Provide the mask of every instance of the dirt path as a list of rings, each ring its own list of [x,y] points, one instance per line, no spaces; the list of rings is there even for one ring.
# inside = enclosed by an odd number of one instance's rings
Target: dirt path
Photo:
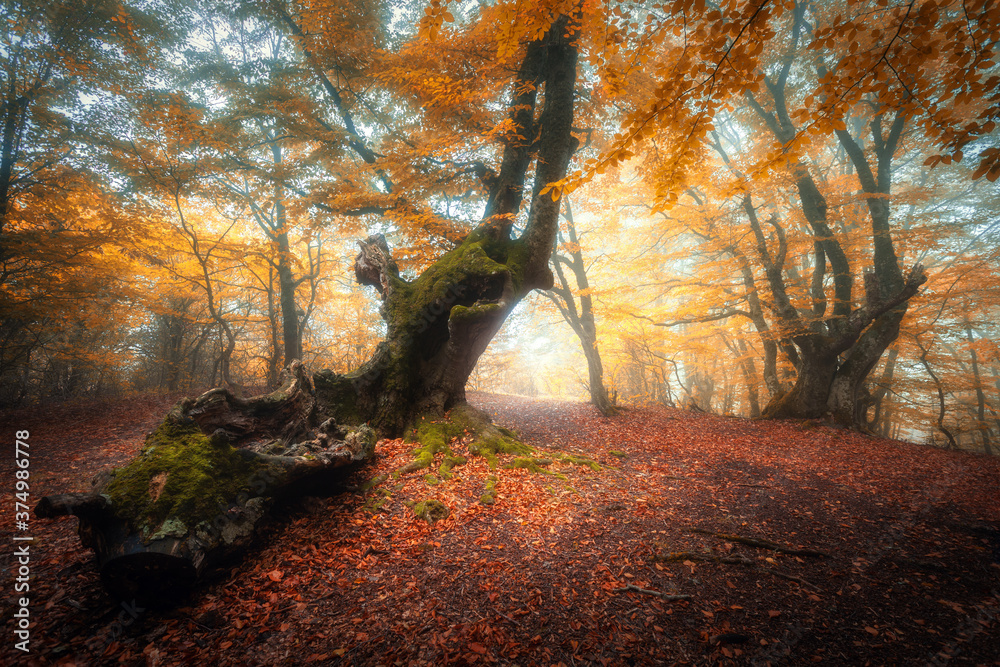
[[[419,471],[362,491],[296,503],[266,544],[172,611],[140,611],[116,604],[102,593],[92,562],[73,534],[74,521],[34,522],[31,662],[4,643],[3,664],[273,665],[324,664],[714,665],[733,664],[1000,664],[1000,460],[928,449],[795,422],[757,423],[665,409],[635,409],[605,420],[587,405],[475,394],[471,400],[536,446],[587,456],[601,464],[600,470],[556,460],[545,473],[490,467],[476,456],[442,484]],[[33,495],[75,488],[100,467],[126,461],[166,408],[151,402],[147,415],[110,410],[47,432],[46,421],[13,427],[32,429]],[[379,459],[351,482],[391,473],[409,460],[410,447],[397,440],[379,444]],[[415,516],[408,503],[435,498],[449,508],[449,516],[431,525]],[[790,550],[823,552],[824,556],[779,552],[716,535],[756,538]],[[10,637],[14,593],[8,584],[2,598]],[[4,580],[13,581],[9,548],[2,555]],[[2,523],[4,543],[11,544],[12,512]],[[3,480],[13,480],[9,460],[0,465]],[[493,477],[495,503],[482,503]]]

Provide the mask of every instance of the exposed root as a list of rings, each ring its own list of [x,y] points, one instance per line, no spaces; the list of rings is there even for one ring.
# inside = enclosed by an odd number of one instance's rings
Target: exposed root
[[[486,505],[490,505],[494,504],[496,496],[496,491],[497,477],[491,475],[488,479],[484,493],[480,497],[480,502]]]
[[[730,534],[718,533],[704,529],[695,528],[689,530],[689,532],[713,536],[731,542],[738,543],[757,548],[766,549],[789,555],[808,557],[820,557],[825,558],[830,556],[822,551],[807,549],[799,549],[778,544],[770,541],[753,538],[749,538]]]
[[[693,552],[672,552],[665,555],[655,555],[651,558],[653,562],[681,562],[685,561],[700,562],[710,562],[728,564],[751,565],[755,565],[754,561],[743,557],[723,557],[697,553]]]
[[[400,475],[431,467],[436,454],[445,454],[437,474],[446,480],[453,476],[452,469],[465,464],[467,459],[454,453],[450,446],[458,438],[471,438],[468,447],[469,454],[483,456],[494,470],[499,466],[497,454],[508,454],[526,456],[534,453],[533,448],[521,442],[514,432],[492,424],[488,415],[467,405],[459,405],[452,410],[442,419],[421,419],[410,435],[418,444],[414,451],[414,460],[397,470]]]
[[[753,567],[778,577],[795,582],[815,590],[821,590],[818,586],[803,578],[775,568],[765,567],[750,559],[739,556],[721,557],[691,552],[673,552],[666,555],[653,555],[652,562],[682,562],[686,561],[699,562],[710,562],[724,564],[732,564]]]
[[[579,466],[585,466],[598,473],[601,469],[600,464],[588,457],[571,454],[558,454],[555,458],[563,462]]]
[[[394,478],[425,469],[424,482],[433,486],[452,479],[455,475],[454,468],[467,463],[467,458],[456,453],[452,448],[459,441],[466,444],[469,455],[484,457],[493,471],[501,467],[509,469],[521,468],[537,474],[542,474],[566,480],[566,475],[546,469],[553,464],[584,466],[596,472],[602,469],[601,464],[586,456],[555,451],[539,452],[521,441],[515,432],[492,423],[488,415],[468,405],[457,405],[442,419],[424,418],[411,430],[410,437],[418,444],[413,451],[414,459],[393,473]],[[492,477],[480,499],[483,504],[493,504],[496,499],[496,478]],[[502,465],[499,456],[513,456]],[[435,472],[434,467],[436,461],[440,462]]]
[[[391,498],[392,494],[388,489],[380,488],[375,490],[363,506],[363,510],[371,514],[377,514],[388,503]]]
[[[416,516],[430,523],[446,518],[450,513],[449,509],[445,504],[438,500],[434,499],[428,499],[426,500],[410,504],[411,508]]]
[[[668,594],[648,589],[641,588],[632,584],[627,584],[625,587],[616,589],[612,592],[625,592],[630,591],[655,596],[665,600],[671,601],[686,600],[690,599],[694,596],[687,594]]]
[[[533,457],[517,457],[503,467],[510,469],[525,469],[532,473],[543,474],[556,477],[562,480],[567,480],[565,475],[544,469],[553,463],[552,459]]]

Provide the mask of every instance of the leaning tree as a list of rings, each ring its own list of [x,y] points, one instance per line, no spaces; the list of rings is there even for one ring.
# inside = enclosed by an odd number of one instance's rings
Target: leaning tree
[[[78,516],[81,540],[96,551],[106,586],[118,596],[153,603],[194,580],[209,566],[240,550],[260,529],[274,500],[291,493],[298,494],[372,455],[377,434],[397,437],[426,418],[437,419],[449,412],[477,434],[479,451],[516,447],[508,432],[491,426],[487,417],[465,405],[465,384],[477,361],[514,307],[532,290],[553,286],[549,260],[558,226],[559,194],[547,187],[562,180],[578,143],[572,132],[577,65],[579,21],[564,15],[546,20],[541,14],[528,17],[528,36],[513,81],[502,154],[497,171],[477,163],[483,181],[489,184],[485,213],[476,228],[413,280],[404,279],[382,234],[362,240],[354,268],[358,281],[377,289],[388,334],[369,361],[351,373],[311,372],[298,360],[286,367],[281,388],[268,395],[246,399],[223,387],[178,403],[150,436],[140,454],[126,466],[96,477],[92,492],[46,497],[35,510],[40,517]],[[439,433],[420,430],[430,448],[446,446]]]

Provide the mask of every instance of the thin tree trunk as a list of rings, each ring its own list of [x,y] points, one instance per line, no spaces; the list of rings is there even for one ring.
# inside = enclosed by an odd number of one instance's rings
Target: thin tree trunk
[[[295,279],[291,263],[291,252],[287,216],[284,203],[284,189],[279,185],[275,185],[274,226],[272,232],[278,255],[279,298],[282,322],[282,330],[284,354],[284,365],[290,364],[293,360],[301,359],[302,353],[298,310],[296,304],[295,294],[297,283]],[[272,148],[276,167],[281,164],[280,147],[275,143]]]
[[[603,378],[603,367],[597,343],[596,326],[590,285],[570,203],[566,197],[565,206],[565,219],[567,224],[570,247],[568,258],[558,254],[558,238],[553,254],[553,265],[557,279],[552,289],[544,294],[555,303],[563,317],[579,338],[588,365],[588,388],[592,403],[605,417],[614,414],[616,409],[609,397]],[[571,285],[563,269],[564,265],[572,271],[579,296],[579,308]]]
[[[985,453],[989,455],[993,455],[990,436],[990,430],[986,420],[985,409],[986,411],[986,400],[980,374],[978,358],[974,345],[975,341],[971,325],[967,317],[966,319],[965,326],[970,349],[971,365],[977,401],[977,424],[981,435]]]
[[[949,449],[957,449],[958,445],[952,433],[944,424],[944,419],[946,412],[945,394],[940,380],[933,370],[927,359],[929,350],[922,345],[917,336],[916,343],[921,352],[920,359],[922,364],[934,383],[936,389],[938,400],[938,413],[936,419],[935,424],[939,431],[944,434],[947,439]]]
[[[735,347],[727,338],[723,337],[726,344],[737,359],[742,372],[747,393],[747,398],[749,417],[753,419],[759,418],[761,414],[758,388],[760,384],[760,379],[751,352],[742,336],[737,335]]]
[[[269,330],[269,346],[267,380],[267,385],[269,389],[277,386],[281,364],[283,348],[279,333],[277,310],[275,303],[274,281],[274,267],[268,264],[268,282],[266,286],[267,300],[267,311]]]
[[[868,419],[869,429],[877,432],[884,436],[888,435],[887,422],[883,417],[889,414],[887,395],[891,387],[895,364],[898,354],[898,347],[892,347],[889,351],[884,369],[874,391],[871,395],[870,402],[873,412],[872,417]]]

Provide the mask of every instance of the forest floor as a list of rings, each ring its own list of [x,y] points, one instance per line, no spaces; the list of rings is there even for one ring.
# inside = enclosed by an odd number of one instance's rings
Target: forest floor
[[[601,463],[601,470],[555,461],[547,474],[503,467],[491,472],[485,459],[473,457],[443,484],[429,484],[422,469],[366,490],[304,500],[289,506],[261,546],[172,609],[153,611],[116,603],[103,592],[91,554],[80,546],[73,519],[30,521],[30,655],[14,650],[15,573],[13,443],[4,445],[0,568],[4,629],[0,664],[21,665],[338,665],[779,665],[1000,665],[1000,460],[873,438],[808,422],[757,422],[658,408],[635,408],[606,419],[584,404],[478,394],[470,400],[537,447],[584,455]],[[8,442],[18,428],[30,430],[32,504],[43,494],[86,489],[93,473],[131,458],[172,402],[166,397],[8,415],[1,424]],[[411,445],[383,440],[376,460],[352,476],[353,485],[398,469],[411,459]],[[444,502],[451,514],[432,524],[416,517],[407,503],[431,498]],[[495,476],[495,503],[481,502],[491,476]],[[771,549],[735,540],[734,536],[768,541]]]

